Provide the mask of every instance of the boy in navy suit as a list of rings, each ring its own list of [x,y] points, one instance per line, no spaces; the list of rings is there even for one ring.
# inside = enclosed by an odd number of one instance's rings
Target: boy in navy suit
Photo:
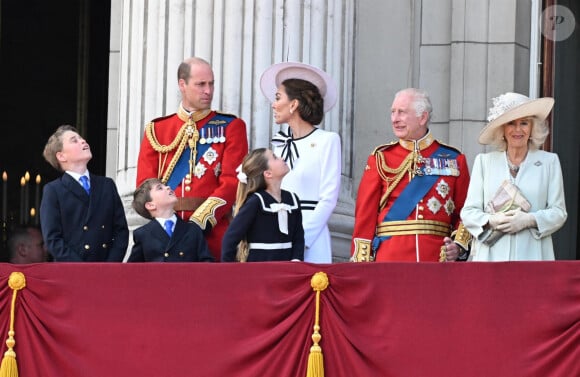
[[[132,206],[138,214],[151,221],[133,231],[133,238],[134,242],[128,262],[213,262],[214,258],[210,252],[202,231],[198,225],[183,220],[175,214],[174,209],[177,199],[173,190],[159,179],[151,178],[144,181],[135,191]]]
[[[55,262],[65,261],[70,262],[122,262],[128,248],[129,232],[123,205],[114,181],[110,178],[89,173],[87,166],[92,157],[90,147],[73,126],[61,125],[50,137],[44,149],[43,156],[50,165],[64,174],[60,177],[46,184],[43,189],[43,194],[39,213],[44,243]]]

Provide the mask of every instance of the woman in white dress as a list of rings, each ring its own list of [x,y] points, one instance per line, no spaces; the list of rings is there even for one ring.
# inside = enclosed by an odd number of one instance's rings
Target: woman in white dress
[[[261,88],[264,94],[272,103],[275,121],[278,125],[288,124],[287,131],[281,130],[272,140],[273,152],[286,160],[291,169],[282,182],[282,188],[297,194],[301,201],[305,239],[304,261],[316,263],[332,263],[331,235],[327,223],[337,203],[340,188],[341,174],[341,143],[339,135],[316,127],[322,122],[324,114],[333,107],[336,101],[336,87],[330,76],[323,71],[310,65],[294,62],[286,62],[272,65],[261,76]]]
[[[473,261],[500,261],[551,260],[555,259],[551,235],[563,226],[567,217],[564,195],[562,174],[559,159],[556,154],[540,150],[548,134],[548,129],[544,122],[553,107],[554,100],[550,98],[531,99],[519,93],[506,93],[494,99],[492,107],[489,112],[488,123],[481,132],[479,142],[486,145],[494,145],[497,151],[476,155],[467,196],[461,215],[462,222],[474,237],[474,243],[471,253]],[[505,187],[503,193],[508,199],[503,208],[498,208],[501,201],[496,194],[500,186]],[[514,202],[510,199],[513,195],[519,189],[519,193]]]

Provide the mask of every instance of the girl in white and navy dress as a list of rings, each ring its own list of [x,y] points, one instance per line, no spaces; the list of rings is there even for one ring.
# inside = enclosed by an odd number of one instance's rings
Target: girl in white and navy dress
[[[242,262],[271,261],[302,261],[304,257],[304,233],[300,203],[296,194],[281,189],[282,178],[288,173],[289,168],[284,160],[276,156],[270,149],[260,148],[248,153],[238,171],[238,177],[239,181],[235,206],[234,217],[227,230],[222,241],[222,262],[229,262],[238,261]]]

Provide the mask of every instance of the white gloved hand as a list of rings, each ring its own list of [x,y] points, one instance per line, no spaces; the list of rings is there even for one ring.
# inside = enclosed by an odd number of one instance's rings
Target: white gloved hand
[[[500,225],[508,223],[510,220],[506,215],[505,213],[501,212],[497,213],[493,213],[488,219],[488,222],[491,228],[495,230],[496,228],[497,230]]]
[[[508,221],[504,223],[500,223],[497,228],[499,230],[503,232],[512,234],[520,231],[527,228],[534,227],[537,225],[536,222],[535,217],[531,214],[521,211],[521,209],[514,210],[506,211],[505,215]]]

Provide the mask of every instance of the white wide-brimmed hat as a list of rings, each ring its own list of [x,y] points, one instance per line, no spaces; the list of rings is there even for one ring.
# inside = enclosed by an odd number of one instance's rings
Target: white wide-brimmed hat
[[[328,111],[335,105],[337,98],[336,86],[330,75],[318,68],[304,63],[296,62],[284,62],[271,65],[262,75],[260,81],[261,90],[266,97],[270,102],[274,102],[278,86],[285,80],[293,78],[308,81],[315,85],[319,89],[324,101],[324,112]]]
[[[479,137],[480,144],[491,144],[494,142],[495,130],[503,125],[514,120],[529,117],[535,117],[541,122],[545,120],[549,114],[554,104],[554,99],[550,97],[545,97],[537,99],[533,99],[518,93],[508,92],[493,99],[493,106],[489,109],[488,124],[482,130]]]

